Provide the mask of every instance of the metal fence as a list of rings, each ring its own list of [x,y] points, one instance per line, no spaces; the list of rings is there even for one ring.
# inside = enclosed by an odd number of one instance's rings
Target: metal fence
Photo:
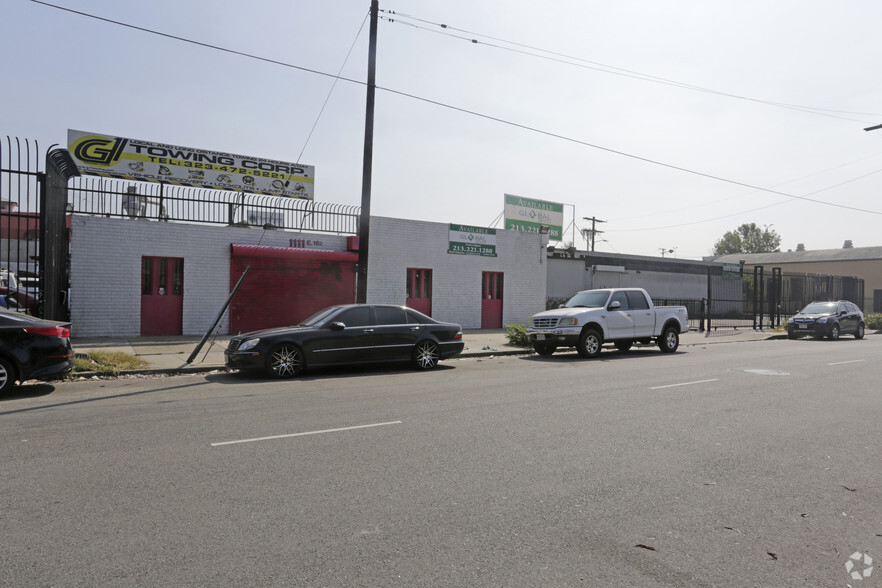
[[[77,177],[70,181],[68,199],[70,212],[111,217],[143,218],[164,221],[259,227],[354,235],[358,231],[359,206],[319,203],[308,200],[161,184],[130,182],[123,180],[93,177]]]
[[[766,268],[759,266],[747,270],[727,271],[722,267],[709,265],[707,276],[707,296],[700,298],[680,298],[658,297],[649,292],[656,306],[686,306],[691,329],[701,331],[736,330],[740,329],[761,330],[783,326],[789,317],[796,314],[811,301],[848,300],[862,307],[864,298],[864,280],[853,277],[784,273],[778,268]],[[556,308],[565,303],[568,298],[547,298],[546,309]]]
[[[40,282],[40,203],[45,184],[45,174],[40,170],[46,154],[35,141],[6,136],[0,140],[0,304],[11,308],[22,307],[34,314],[39,314]],[[16,273],[19,279],[11,278],[9,273]]]

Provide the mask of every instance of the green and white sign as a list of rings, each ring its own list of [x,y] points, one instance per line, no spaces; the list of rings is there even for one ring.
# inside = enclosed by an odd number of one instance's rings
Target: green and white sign
[[[741,279],[741,264],[725,263],[724,262],[722,270],[722,275],[724,279]]]
[[[504,212],[506,229],[528,232],[539,233],[542,225],[549,227],[549,240],[556,241],[562,241],[563,213],[563,204],[527,198],[506,194]]]
[[[454,224],[449,224],[449,244],[448,253],[452,254],[473,255],[496,257],[496,229]]]

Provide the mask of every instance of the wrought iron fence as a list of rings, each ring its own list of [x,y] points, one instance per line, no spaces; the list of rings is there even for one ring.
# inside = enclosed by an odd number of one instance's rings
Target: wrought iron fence
[[[359,206],[322,203],[307,200],[160,184],[144,183],[105,178],[78,177],[71,180],[69,188],[69,206],[72,213],[114,217],[143,218],[161,221],[185,222],[273,228],[342,234],[357,234],[360,210]]]
[[[39,240],[40,222],[40,203],[45,181],[45,173],[40,170],[45,153],[36,141],[6,136],[0,140],[0,305],[12,308],[21,307],[34,314],[40,313],[40,244]]]

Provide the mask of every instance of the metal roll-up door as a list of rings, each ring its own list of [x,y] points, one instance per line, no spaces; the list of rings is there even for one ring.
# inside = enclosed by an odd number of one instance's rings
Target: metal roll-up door
[[[321,309],[336,304],[355,303],[355,288],[357,253],[346,252],[231,244],[230,289],[234,287],[246,266],[251,268],[230,305],[230,330],[232,334],[274,327],[294,325]]]

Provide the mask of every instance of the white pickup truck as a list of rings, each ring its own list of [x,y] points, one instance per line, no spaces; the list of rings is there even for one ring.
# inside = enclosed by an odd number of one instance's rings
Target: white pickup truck
[[[541,312],[533,316],[526,330],[534,350],[541,355],[551,355],[559,347],[575,347],[581,357],[588,358],[597,357],[604,343],[611,342],[621,351],[628,351],[635,342],[648,344],[655,340],[662,351],[668,353],[674,352],[679,346],[679,334],[689,330],[687,309],[682,306],[654,306],[650,297],[645,290],[638,288],[613,288],[581,291],[559,308]]]

